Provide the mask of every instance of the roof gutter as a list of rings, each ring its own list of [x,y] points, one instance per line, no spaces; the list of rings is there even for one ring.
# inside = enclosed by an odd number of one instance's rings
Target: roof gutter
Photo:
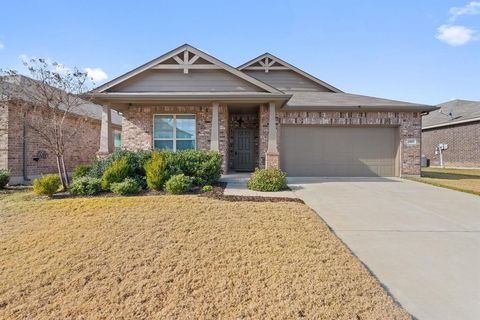
[[[413,105],[378,105],[374,106],[362,105],[323,106],[314,106],[300,105],[290,106],[286,105],[283,109],[289,111],[382,111],[403,112],[407,111],[424,112],[429,112],[438,109],[438,107],[425,105],[411,106]]]
[[[172,94],[144,93],[94,93],[92,94],[94,101],[101,102],[142,102],[173,102],[178,101],[199,102],[214,101],[218,100],[225,101],[264,101],[266,102],[274,100],[287,100],[291,98],[292,94],[277,94],[267,93],[249,94],[215,93],[203,93],[197,94],[193,93],[181,94]]]

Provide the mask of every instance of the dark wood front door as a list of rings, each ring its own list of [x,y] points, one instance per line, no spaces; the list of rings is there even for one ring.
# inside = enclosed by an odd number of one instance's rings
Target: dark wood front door
[[[254,129],[246,128],[239,128],[234,130],[234,170],[239,171],[253,171],[254,167]]]

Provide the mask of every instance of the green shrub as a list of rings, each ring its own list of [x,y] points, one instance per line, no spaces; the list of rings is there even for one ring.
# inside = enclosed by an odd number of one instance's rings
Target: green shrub
[[[70,189],[70,193],[74,194],[75,195],[84,195],[82,196],[90,195],[94,195],[98,193],[102,190],[101,181],[101,179],[92,177],[84,176],[85,177],[76,178],[71,185]]]
[[[214,188],[210,185],[206,185],[201,188],[202,192],[211,192],[213,189]]]
[[[266,169],[256,169],[254,173],[251,176],[247,183],[248,189],[256,191],[272,192],[277,191],[283,190],[287,188],[286,175],[280,169],[272,168]]]
[[[132,169],[128,163],[128,160],[125,158],[121,158],[121,159],[113,161],[109,166],[104,172],[102,176],[102,189],[106,190],[110,189],[110,184],[115,183],[121,182],[123,181],[132,174]]]
[[[33,190],[36,195],[44,195],[50,197],[56,192],[57,192],[61,185],[60,177],[57,175],[52,174],[50,175],[46,175],[38,179],[33,180]]]
[[[0,169],[0,189],[4,188],[8,183],[10,179],[11,174],[10,171],[2,169],[1,171]]]
[[[165,184],[165,189],[168,193],[175,194],[181,194],[185,193],[190,189],[192,182],[193,179],[183,174],[173,175]]]
[[[152,151],[147,150],[145,151],[134,151],[118,150],[107,156],[106,157],[98,158],[92,163],[89,175],[94,177],[101,178],[106,170],[114,161],[122,159],[126,159],[128,163],[132,170],[133,174],[141,176],[145,176],[144,166],[146,162],[150,159]]]
[[[154,190],[162,190],[166,181],[170,178],[170,174],[167,167],[167,162],[165,158],[165,153],[156,151],[152,153],[151,159],[146,162],[144,167],[146,174],[146,182],[149,189]]]
[[[150,182],[151,188],[157,190],[162,188],[162,184],[170,177],[177,174],[184,174],[193,178],[193,185],[200,186],[216,182],[219,179],[222,172],[221,165],[223,160],[222,155],[218,152],[211,151],[209,152],[189,150],[175,152],[165,151],[142,151],[136,152],[123,150],[121,151],[116,151],[107,157],[96,159],[90,168],[89,175],[94,177],[101,178],[112,164],[118,160],[125,159],[131,169],[129,177],[147,177],[146,170],[152,164],[152,169],[158,172],[152,173],[148,179],[152,178]],[[165,170],[161,170],[158,161],[159,153],[165,164],[162,164]],[[155,166],[149,161],[155,153],[157,158]]]
[[[180,174],[182,173],[193,178],[193,185],[202,185],[214,183],[220,178],[222,171],[221,165],[223,160],[222,155],[218,152],[212,151],[208,152],[191,150],[185,150],[166,154],[167,165],[169,168],[170,174]]]
[[[130,194],[134,194],[138,193],[142,191],[142,188],[139,183],[135,179],[131,178],[127,178],[123,180],[125,181],[120,182],[116,182],[112,183],[110,187],[111,191],[117,194],[123,195]]]
[[[134,179],[141,188],[142,190],[147,189],[147,185],[146,178],[145,176],[135,175],[129,178]]]
[[[91,167],[86,165],[78,165],[74,170],[72,174],[73,181],[74,180],[78,179],[82,177],[88,176],[90,171]]]

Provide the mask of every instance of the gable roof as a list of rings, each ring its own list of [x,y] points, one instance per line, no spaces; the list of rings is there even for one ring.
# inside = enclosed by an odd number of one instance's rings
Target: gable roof
[[[421,112],[434,110],[438,107],[426,105],[387,99],[361,95],[339,92],[341,93],[321,92],[295,92],[290,100],[286,104],[284,109],[289,110],[353,110],[369,110],[388,111],[392,110],[417,111]]]
[[[0,89],[0,102],[5,102],[20,101],[24,103],[32,104],[36,101],[31,97],[38,94],[38,85],[35,85],[36,80],[23,75],[16,75],[14,76],[3,76],[0,80],[1,84]],[[80,104],[70,112],[75,115],[89,118],[100,121],[102,120],[102,106],[79,98]],[[111,111],[111,120],[114,125],[118,126],[122,126],[122,117],[113,108]],[[48,87],[52,90],[60,90],[60,89],[52,87]],[[62,110],[62,105],[58,108]]]
[[[185,44],[164,54],[104,84],[93,90],[94,93],[101,93],[137,75],[145,71],[156,67],[159,68],[166,68],[168,67],[161,64],[169,61],[176,62],[179,66],[179,68],[184,68],[184,72],[190,68],[213,68],[222,69],[235,76],[269,93],[282,93],[281,91],[242,72],[227,64],[204,52],[187,44]],[[204,64],[195,66],[195,62],[199,60],[208,63],[207,65]],[[184,59],[183,61],[177,56],[183,53]],[[190,58],[190,53],[194,55]]]
[[[327,83],[304,71],[275,56],[267,52],[241,65],[237,69],[242,71],[247,70],[265,70],[265,72],[269,72],[271,70],[291,70],[312,81],[322,86],[327,88],[332,91],[339,93],[343,91]]]
[[[422,118],[422,129],[426,129],[447,126],[456,124],[465,123],[476,121],[480,121],[480,101],[457,100],[459,99],[443,103],[438,105],[440,109],[427,115]]]

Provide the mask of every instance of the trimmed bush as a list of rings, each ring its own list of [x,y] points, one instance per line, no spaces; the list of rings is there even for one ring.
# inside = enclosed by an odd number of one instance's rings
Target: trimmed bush
[[[283,190],[287,188],[286,174],[279,169],[273,168],[266,169],[256,169],[254,173],[251,176],[247,183],[248,189],[256,191],[271,192],[279,191]]]
[[[190,188],[192,184],[192,178],[187,176],[183,174],[173,175],[165,184],[165,189],[168,193],[175,194],[182,194],[187,192]]]
[[[135,179],[131,178],[127,178],[123,180],[125,181],[120,182],[116,182],[112,183],[110,187],[111,191],[117,194],[123,195],[130,194],[134,194],[138,193],[142,191],[142,188],[139,183]]]
[[[110,165],[105,171],[102,176],[102,180],[101,185],[104,190],[109,190],[112,183],[116,183],[124,181],[128,177],[132,174],[132,169],[128,163],[128,160],[125,158],[113,161]]]
[[[145,163],[151,158],[152,151],[132,151],[120,150],[114,152],[106,157],[98,158],[92,163],[89,175],[94,177],[101,178],[106,170],[114,161],[122,159],[126,159],[128,163],[132,170],[132,174],[141,176],[145,176],[145,172],[144,167]]]
[[[203,192],[211,192],[213,189],[214,188],[210,185],[206,185],[202,187],[201,190]]]
[[[60,177],[57,175],[52,174],[50,175],[46,175],[41,178],[33,180],[33,190],[36,195],[46,196],[50,197],[56,192],[57,192],[61,185]]]
[[[3,170],[0,170],[0,189],[3,189],[8,183],[10,179],[11,175],[10,171],[1,169]]]
[[[91,167],[86,165],[78,165],[74,170],[72,174],[73,181],[74,180],[88,176],[90,171]]]
[[[191,150],[186,150],[184,151],[178,151],[175,153],[170,152],[166,154],[166,159],[168,164],[169,170],[171,174],[179,174],[183,173],[185,175],[193,178],[193,184],[199,186],[216,182],[220,178],[222,171],[221,165],[223,160],[222,155],[218,152],[212,151],[208,152]]]
[[[146,162],[144,167],[146,174],[146,182],[149,189],[154,190],[162,190],[166,181],[170,178],[170,174],[167,167],[167,162],[165,158],[165,154],[157,151],[152,153],[151,159]]]
[[[84,176],[85,177],[76,178],[71,185],[70,189],[70,193],[76,195],[90,196],[99,193],[102,189],[101,183],[101,179],[92,177]]]

